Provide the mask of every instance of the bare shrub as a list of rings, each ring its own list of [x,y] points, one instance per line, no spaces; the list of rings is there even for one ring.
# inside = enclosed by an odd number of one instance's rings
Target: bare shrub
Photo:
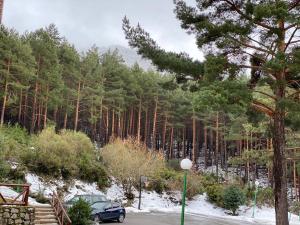
[[[102,158],[104,163],[107,167],[111,175],[116,178],[118,182],[120,182],[124,190],[127,195],[133,197],[132,193],[132,189],[134,185],[138,184],[140,176],[145,176],[152,177],[165,167],[163,155],[157,152],[147,149],[144,145],[133,139],[122,140],[120,139],[116,139],[112,141],[112,142],[105,146],[101,153]]]

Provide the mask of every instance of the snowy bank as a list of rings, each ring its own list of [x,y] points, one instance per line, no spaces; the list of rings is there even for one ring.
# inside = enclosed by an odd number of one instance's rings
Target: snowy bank
[[[26,177],[27,182],[31,184],[31,191],[34,193],[42,191],[46,196],[50,196],[51,193],[59,189],[65,191],[64,200],[69,200],[74,196],[80,194],[103,194],[112,200],[120,200],[124,203],[127,202],[122,188],[113,181],[112,186],[103,192],[98,189],[96,183],[88,183],[78,180],[74,180],[71,184],[67,184],[62,180],[54,180],[47,182],[38,176],[28,173]],[[239,216],[233,216],[229,215],[227,210],[217,207],[209,202],[205,194],[196,196],[191,200],[186,202],[186,213],[192,214],[203,215],[211,217],[215,217],[261,223],[268,225],[272,225],[275,224],[275,212],[274,208],[263,207],[261,208],[256,207],[255,214],[255,218],[252,218],[253,207],[242,206],[238,212]],[[136,197],[133,202],[131,207],[126,208],[127,212],[133,213],[146,212],[164,212],[181,213],[181,208],[179,202],[181,198],[181,193],[177,192],[160,194],[150,191],[143,191],[142,193],[141,210],[138,210],[138,190],[133,190]],[[299,218],[297,215],[291,215],[290,224],[294,225],[298,224],[300,225]]]

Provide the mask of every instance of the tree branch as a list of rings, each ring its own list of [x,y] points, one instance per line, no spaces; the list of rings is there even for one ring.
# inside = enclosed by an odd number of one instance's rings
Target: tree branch
[[[252,18],[245,14],[232,2],[228,0],[223,0],[234,8],[236,12],[246,19],[256,24],[257,25],[258,25],[269,30],[273,29],[273,27],[272,27],[260,22],[254,22]]]
[[[275,96],[273,96],[269,94],[262,91],[260,91],[254,90],[253,92],[259,93],[264,95],[268,97],[274,99],[272,100],[276,100]]]
[[[252,106],[253,108],[271,117],[273,117],[274,113],[274,110],[273,109],[258,101],[254,100],[253,99]]]
[[[284,51],[286,51],[289,45],[292,44],[292,40],[294,37],[294,36],[299,28],[298,26],[297,26],[291,35],[285,47]]]
[[[299,6],[300,2],[300,0],[297,0],[291,4],[289,8],[289,11],[295,8],[295,7]]]

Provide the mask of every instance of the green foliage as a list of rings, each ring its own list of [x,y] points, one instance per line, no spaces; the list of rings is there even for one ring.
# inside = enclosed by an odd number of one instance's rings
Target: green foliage
[[[265,205],[269,206],[270,207],[274,207],[275,204],[274,193],[273,189],[270,187],[266,187],[268,188],[259,188],[257,195],[257,204],[262,206]],[[253,196],[252,197],[253,199]]]
[[[82,199],[79,199],[78,201],[74,203],[70,209],[68,210],[68,214],[71,220],[73,225],[90,225],[91,223],[90,219],[91,217],[92,210],[89,204]]]
[[[23,150],[27,149],[30,142],[30,137],[25,129],[17,125],[13,126],[12,125],[8,125],[0,128],[0,150],[2,157],[6,160],[18,160],[20,154]]]
[[[196,78],[199,78],[203,72],[203,66],[198,60],[194,60],[185,53],[181,53],[167,52],[160,48],[154,40],[150,36],[147,32],[142,29],[139,25],[135,28],[130,26],[129,20],[125,17],[123,20],[123,29],[130,46],[137,49],[139,54],[151,60],[152,60],[153,64],[157,66],[159,70],[166,70],[170,72],[176,72],[178,80],[183,79],[186,81],[186,79],[183,75],[184,73]]]
[[[4,180],[5,182],[7,178],[10,171],[10,166],[7,162],[0,158],[0,181],[4,182]]]
[[[217,206],[222,207],[224,206],[224,189],[222,185],[216,183],[211,185],[210,185],[206,187],[206,191],[208,198],[209,201],[216,204]]]
[[[300,214],[300,202],[298,201],[293,201],[290,206],[289,209],[290,212],[295,214],[298,215]]]
[[[246,199],[244,194],[242,190],[239,187],[235,186],[228,186],[224,191],[224,198],[223,196],[224,203],[224,207],[227,209],[232,210],[234,216],[235,214],[236,216],[236,211],[239,207],[240,206],[244,204]]]
[[[49,127],[33,138],[33,148],[30,148],[22,154],[22,159],[25,165],[31,170],[39,174],[41,174],[67,178],[76,177],[91,182],[97,182],[101,188],[102,188],[108,185],[108,177],[102,166],[101,162],[97,161],[96,156],[95,149],[89,138],[84,133],[64,130],[59,133],[56,133],[53,127]]]

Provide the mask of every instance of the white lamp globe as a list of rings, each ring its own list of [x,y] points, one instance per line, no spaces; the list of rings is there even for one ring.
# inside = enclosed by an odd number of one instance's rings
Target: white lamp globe
[[[255,186],[258,187],[259,185],[259,181],[255,181]]]
[[[185,170],[190,170],[192,167],[192,161],[190,159],[186,158],[184,159],[180,162],[180,164],[181,168]]]

